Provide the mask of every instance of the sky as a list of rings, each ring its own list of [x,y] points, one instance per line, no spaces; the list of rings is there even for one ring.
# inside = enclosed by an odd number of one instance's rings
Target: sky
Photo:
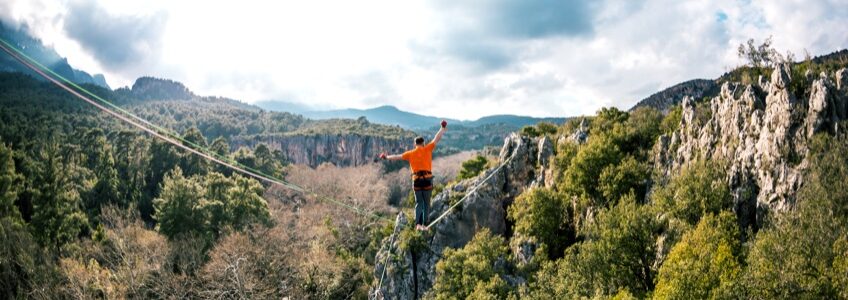
[[[474,119],[491,114],[514,114],[544,117],[592,114],[601,107],[613,106],[626,110],[642,98],[680,82],[697,78],[714,78],[744,62],[737,55],[737,46],[751,37],[759,42],[772,35],[774,48],[795,53],[796,57],[825,54],[848,47],[848,0],[790,0],[784,1],[734,0],[696,1],[660,0],[581,1],[565,0],[421,0],[203,1],[3,0],[0,4],[0,21],[26,30],[67,57],[72,66],[93,73],[103,73],[112,88],[131,85],[140,75],[179,80],[197,94],[223,96],[251,103],[270,100],[297,103],[318,109],[363,108],[387,105],[422,114],[461,119]]]

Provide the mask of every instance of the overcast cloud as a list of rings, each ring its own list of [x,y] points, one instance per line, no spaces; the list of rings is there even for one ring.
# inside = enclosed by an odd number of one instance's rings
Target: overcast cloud
[[[104,73],[111,86],[128,86],[139,76],[149,75],[179,80],[199,94],[225,96],[249,102],[272,100],[296,102],[323,108],[364,108],[387,104],[418,113],[465,119],[504,113],[543,116],[567,116],[592,113],[604,105],[625,109],[652,93],[687,79],[716,77],[740,63],[735,46],[749,38],[762,39],[773,35],[775,47],[802,57],[805,50],[816,56],[848,47],[848,0],[792,1],[678,1],[666,0],[632,1],[517,0],[427,1],[364,0],[360,1],[282,1],[271,5],[263,1],[214,2],[206,1],[116,1],[94,0],[7,0],[0,3],[0,19],[15,26],[25,24],[30,32],[53,46],[75,66],[94,73]]]

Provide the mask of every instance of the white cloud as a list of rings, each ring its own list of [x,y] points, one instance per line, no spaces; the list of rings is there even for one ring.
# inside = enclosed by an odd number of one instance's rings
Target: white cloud
[[[556,6],[542,5],[547,1],[479,1],[461,2],[415,0],[315,1],[247,1],[229,2],[207,1],[96,1],[91,9],[101,10],[108,19],[161,22],[161,36],[153,43],[159,51],[138,52],[140,64],[117,69],[100,55],[109,42],[68,36],[69,8],[89,0],[38,0],[34,1],[6,1],[0,4],[0,18],[7,22],[26,23],[34,34],[55,46],[74,65],[91,72],[105,72],[112,86],[129,85],[137,76],[150,75],[180,80],[199,94],[228,96],[250,102],[271,99],[294,101],[320,107],[370,107],[387,104],[422,113],[464,119],[503,113],[548,116],[564,116],[594,113],[599,107],[613,105],[625,109],[647,95],[676,83],[693,78],[714,78],[739,63],[734,47],[748,38],[763,39],[773,34],[776,47],[802,55],[804,48],[817,55],[848,47],[848,31],[843,29],[848,16],[848,4],[844,0],[798,1],[680,1],[662,0],[640,1],[557,2]],[[139,39],[149,36],[142,34],[126,38]]]

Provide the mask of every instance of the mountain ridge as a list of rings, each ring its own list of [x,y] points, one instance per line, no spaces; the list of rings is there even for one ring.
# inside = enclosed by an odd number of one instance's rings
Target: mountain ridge
[[[442,120],[446,120],[452,124],[470,127],[477,127],[483,125],[502,123],[508,124],[518,128],[543,122],[549,122],[557,124],[563,124],[568,118],[537,117],[507,114],[491,115],[472,120],[463,120],[418,114],[402,110],[392,105],[383,105],[365,109],[357,109],[353,108],[329,110],[313,110],[301,105],[279,101],[262,101],[254,104],[264,109],[297,113],[301,114],[308,118],[317,119],[328,119],[339,118],[354,119],[365,116],[370,121],[387,125],[394,125],[413,130],[428,130],[433,128]]]
[[[652,94],[644,98],[631,107],[630,111],[634,110],[640,107],[652,107],[661,111],[666,111],[673,106],[679,104],[687,96],[699,100],[703,98],[711,98],[719,95],[721,84],[731,81],[738,81],[749,72],[758,76],[768,77],[770,68],[765,68],[752,73],[750,67],[743,66],[727,72],[715,79],[695,79],[689,80],[676,84]],[[822,64],[848,64],[848,49],[843,49],[829,53],[809,58],[808,60],[793,63],[794,65],[807,63]],[[747,78],[751,81],[759,80],[756,78]]]
[[[110,88],[103,74],[91,74],[82,70],[76,69],[68,63],[67,59],[61,56],[51,47],[47,47],[39,40],[26,33],[24,29],[20,29],[16,30],[0,22],[0,37],[10,43],[15,45],[19,49],[54,72],[69,80],[78,84],[93,84],[101,87]],[[41,78],[34,72],[25,67],[8,55],[2,55],[0,58],[0,71],[26,73],[38,79]]]

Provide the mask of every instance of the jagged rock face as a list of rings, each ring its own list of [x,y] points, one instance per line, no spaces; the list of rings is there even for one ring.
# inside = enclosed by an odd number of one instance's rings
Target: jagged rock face
[[[567,140],[561,142],[570,141],[579,145],[585,143],[588,137],[588,126],[586,118],[582,118],[577,130],[568,137]]]
[[[326,162],[342,167],[362,165],[373,162],[377,154],[385,151],[391,153],[399,153],[405,151],[407,147],[411,148],[412,141],[401,140],[370,136],[361,136],[360,135],[307,135],[273,136],[260,137],[249,139],[237,139],[232,141],[232,148],[237,149],[244,146],[252,148],[258,144],[263,143],[273,150],[281,150],[286,156],[290,163],[307,165],[314,167]]]
[[[397,219],[393,235],[385,239],[383,248],[376,255],[375,279],[378,283],[378,288],[372,292],[372,297],[379,299],[412,299],[419,298],[429,291],[435,282],[435,267],[446,247],[461,248],[471,240],[477,232],[486,227],[494,234],[509,235],[511,230],[507,221],[506,209],[520,193],[538,182],[540,173],[536,166],[543,161],[548,161],[553,153],[553,143],[547,138],[532,139],[513,134],[506,138],[499,156],[499,167],[484,172],[475,178],[469,179],[459,183],[452,189],[447,189],[433,198],[430,220],[434,220],[452,206],[451,198],[456,200],[466,195],[466,199],[431,228],[427,248],[416,253],[403,252],[398,248],[397,235],[408,222],[405,216],[401,215]]]
[[[690,97],[682,101],[682,117],[679,129],[669,136],[661,136],[656,145],[655,160],[657,168],[667,178],[692,161],[701,158],[727,163],[728,180],[735,199],[735,209],[743,226],[759,225],[764,213],[771,210],[786,210],[794,204],[794,196],[802,182],[802,175],[806,165],[808,139],[815,133],[823,131],[835,131],[837,121],[845,119],[848,114],[845,88],[840,89],[823,73],[811,83],[809,99],[796,99],[788,89],[790,79],[787,66],[778,66],[772,74],[770,82],[763,81],[757,86],[726,83],[722,87],[719,95],[711,99],[709,107],[709,120],[703,125],[697,123],[695,103]],[[838,76],[846,74],[844,69],[837,73],[837,82],[843,81]]]

